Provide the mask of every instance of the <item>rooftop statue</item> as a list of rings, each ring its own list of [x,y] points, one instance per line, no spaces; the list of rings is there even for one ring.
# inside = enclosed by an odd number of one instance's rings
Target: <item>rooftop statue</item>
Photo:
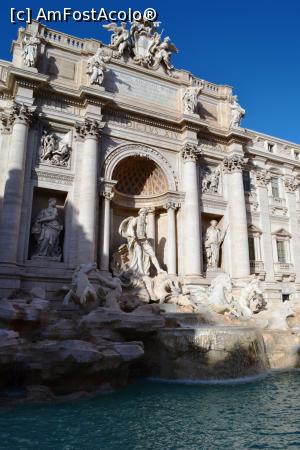
[[[120,27],[113,23],[103,26],[104,28],[112,32],[110,46],[112,49],[117,51],[117,55],[120,57],[124,54],[126,50],[136,64],[156,70],[162,65],[167,74],[172,75],[174,68],[171,62],[171,54],[179,52],[167,35],[162,41],[162,32],[158,33],[157,29],[159,26],[159,22],[143,21],[133,21],[131,24],[130,30],[127,29],[127,24],[123,21]]]
[[[198,98],[200,93],[203,88],[203,86],[191,86],[186,89],[186,90],[183,96],[184,112],[184,113],[188,114],[192,114],[196,112],[196,110],[198,103]]]
[[[87,69],[86,73],[90,75],[90,84],[93,85],[102,85],[104,77],[104,73],[107,68],[106,63],[110,62],[111,58],[110,56],[104,56],[102,47],[102,43],[100,46],[95,54],[95,55],[90,58],[89,59],[87,63]]]
[[[26,37],[26,36],[23,38],[22,43],[22,50],[23,48],[22,54],[24,65],[30,67],[35,67],[37,61],[38,51],[38,47],[40,44],[40,40],[36,35],[34,36]]]
[[[231,110],[231,117],[230,128],[239,128],[242,119],[245,115],[245,109],[244,109],[239,105],[237,96],[233,96],[231,100],[230,106]]]

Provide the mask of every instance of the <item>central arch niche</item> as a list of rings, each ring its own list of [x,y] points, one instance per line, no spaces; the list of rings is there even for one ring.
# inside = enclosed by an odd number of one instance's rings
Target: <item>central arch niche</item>
[[[168,183],[163,171],[154,161],[146,157],[133,155],[135,156],[128,156],[119,162],[114,169],[113,174],[113,179],[118,180],[114,190],[126,196],[135,196],[152,197],[166,193],[168,190]]]

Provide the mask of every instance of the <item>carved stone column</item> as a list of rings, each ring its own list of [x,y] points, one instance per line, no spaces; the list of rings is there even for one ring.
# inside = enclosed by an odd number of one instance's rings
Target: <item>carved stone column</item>
[[[296,275],[296,282],[300,284],[300,237],[299,228],[296,209],[296,194],[295,192],[299,185],[299,181],[292,177],[286,177],[284,180],[284,185],[286,192],[286,197],[289,217],[290,225],[290,232],[292,236],[290,244],[291,244],[290,249]]]
[[[78,207],[79,213],[79,219],[80,235],[78,243],[78,262],[83,263],[94,262],[96,259],[96,224],[98,212],[98,190],[97,186],[98,180],[98,141],[101,129],[105,125],[94,120],[90,120],[86,119],[84,124],[76,127],[77,135],[84,139],[83,153],[82,157],[80,170],[81,174],[80,199]]]
[[[246,161],[242,154],[232,154],[223,160],[223,165],[224,179],[226,186],[228,205],[229,238],[230,240],[230,258],[232,262],[231,271],[231,276],[234,278],[244,278],[250,276],[249,250],[248,243],[248,235],[246,209],[243,183],[242,170]]]
[[[263,255],[264,269],[266,273],[266,281],[274,281],[274,264],[273,247],[271,230],[271,226],[269,206],[268,190],[267,187],[270,180],[270,176],[266,170],[260,170],[256,172],[256,186],[258,198],[260,209],[260,222],[262,233],[262,245]]]
[[[167,209],[168,217],[168,224],[167,247],[167,262],[168,274],[172,275],[176,275],[177,272],[176,267],[177,260],[176,243],[176,210],[179,206],[173,202],[169,202],[165,205],[165,209]]]
[[[202,249],[201,240],[202,233],[201,230],[201,226],[199,202],[199,196],[196,161],[198,156],[200,155],[200,151],[197,146],[198,145],[187,143],[181,153],[184,165],[184,188],[185,194],[184,211],[183,215],[184,219],[183,233],[184,247],[184,272],[186,276],[201,276]]]
[[[102,213],[102,231],[103,229],[102,245],[100,257],[100,270],[109,271],[110,255],[110,233],[111,201],[113,198],[114,194],[111,190],[106,188],[102,193],[104,199],[104,203]]]
[[[18,246],[20,233],[22,200],[23,196],[24,180],[24,175],[29,124],[32,116],[32,110],[23,104],[14,103],[11,113],[7,120],[12,126],[12,132],[8,160],[8,177],[6,182],[3,203],[0,231],[0,261],[8,263],[17,263]]]
[[[155,247],[156,240],[155,237],[155,208],[148,208],[147,219],[147,236],[153,247],[154,249]]]

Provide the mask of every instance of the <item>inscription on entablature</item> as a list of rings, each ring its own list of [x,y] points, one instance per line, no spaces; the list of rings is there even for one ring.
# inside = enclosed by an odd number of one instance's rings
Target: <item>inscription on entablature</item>
[[[46,109],[51,109],[57,111],[63,112],[75,115],[80,115],[81,108],[80,107],[57,99],[41,98],[38,101],[38,105]]]
[[[115,70],[108,73],[104,82],[105,87],[108,91],[131,97],[135,99],[140,99],[145,104],[156,104],[164,108],[171,108],[177,110],[178,106],[178,88],[162,85],[159,81],[155,82],[143,79],[139,77],[130,75],[126,73]]]
[[[108,115],[104,117],[108,125],[108,127],[112,126],[113,127],[115,126],[130,129],[149,134],[175,140],[180,140],[180,134],[175,131],[162,128],[149,124],[139,122],[129,119],[123,117],[111,116]]]

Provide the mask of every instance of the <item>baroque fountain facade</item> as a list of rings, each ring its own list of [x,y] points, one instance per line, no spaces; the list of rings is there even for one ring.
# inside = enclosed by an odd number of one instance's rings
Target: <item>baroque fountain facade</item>
[[[174,68],[170,59],[177,49],[168,37],[161,38],[157,23],[112,24],[105,26],[112,36],[109,46],[93,39],[81,39],[51,30],[35,21],[19,32],[12,46],[12,62],[0,61],[1,150],[0,155],[0,272],[2,361],[9,378],[10,364],[20,363],[26,373],[30,359],[38,367],[32,379],[24,377],[26,384],[69,384],[78,366],[88,365],[91,385],[95,373],[102,382],[112,375],[117,382],[127,376],[131,364],[143,359],[143,368],[148,373],[174,378],[227,377],[253,373],[268,367],[296,367],[299,363],[300,259],[299,221],[300,146],[241,127],[245,113],[231,87],[217,85],[195,77],[187,71]],[[41,356],[58,364],[65,377],[51,371]],[[65,363],[70,354],[75,362],[67,367]],[[32,341],[32,334],[39,337],[38,345]]]

